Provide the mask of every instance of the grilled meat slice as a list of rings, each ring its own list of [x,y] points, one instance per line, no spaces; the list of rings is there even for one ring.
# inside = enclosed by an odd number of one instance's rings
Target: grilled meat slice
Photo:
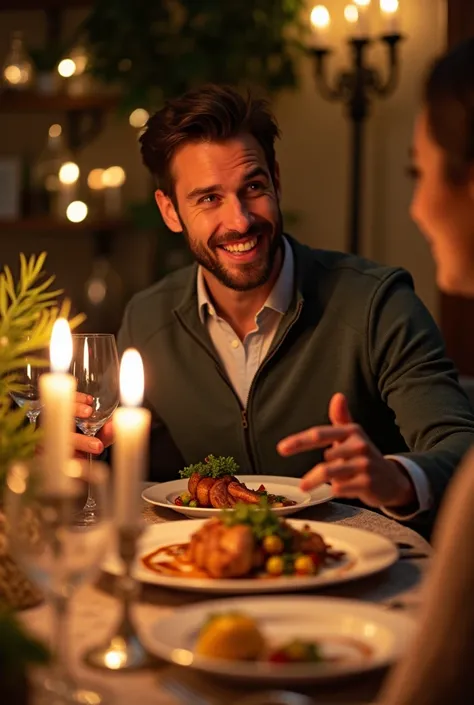
[[[260,502],[261,496],[259,493],[246,487],[245,484],[238,482],[230,482],[228,486],[228,492],[235,500],[243,502],[249,504],[257,504]]]

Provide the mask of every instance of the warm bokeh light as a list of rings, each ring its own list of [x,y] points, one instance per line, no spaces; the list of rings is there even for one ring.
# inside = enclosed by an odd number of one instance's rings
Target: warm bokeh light
[[[149,118],[149,114],[146,110],[141,108],[137,108],[130,114],[129,118],[129,122],[132,127],[136,128],[140,128],[144,127],[147,122]]]
[[[121,402],[123,406],[134,406],[138,407],[142,404],[144,392],[144,371],[142,359],[138,351],[133,348],[127,348],[123,354],[120,366],[120,392]]]
[[[52,124],[54,125],[51,125],[48,131],[49,136],[53,138],[55,138],[59,137],[62,133],[62,129],[61,125],[57,124]]]
[[[59,75],[64,78],[68,78],[75,74],[76,70],[76,64],[71,58],[67,58],[60,61],[57,68]]]
[[[96,168],[92,170],[88,173],[87,181],[88,187],[92,190],[102,190],[105,186],[103,178],[105,169],[100,168]]]
[[[380,8],[382,12],[389,14],[394,14],[398,11],[399,7],[399,0],[380,0]]]
[[[103,178],[103,185],[106,187],[117,187],[122,186],[126,179],[126,174],[122,167],[118,166],[112,166],[104,171]]]
[[[70,59],[75,63],[75,68],[74,75],[79,75],[83,74],[87,66],[88,61],[88,57],[86,52],[83,47],[79,46],[74,48],[70,53]]]
[[[60,318],[55,321],[52,331],[50,343],[50,354],[51,368],[52,372],[67,372],[71,363],[73,349],[72,338],[68,322],[65,318]]]
[[[84,202],[80,201],[72,201],[68,206],[66,211],[66,215],[68,220],[74,223],[79,223],[83,221],[87,217],[88,211],[88,207]]]
[[[79,168],[77,164],[73,162],[66,162],[60,167],[59,174],[59,179],[61,183],[66,184],[72,184],[76,182],[79,178],[80,172]]]
[[[22,71],[18,66],[14,65],[10,65],[5,67],[3,73],[5,80],[13,85],[17,85],[22,83]]]
[[[370,4],[371,0],[354,0],[355,4],[359,6],[360,7],[368,7]]]
[[[345,6],[344,12],[344,16],[347,22],[348,22],[352,24],[358,23],[357,22],[359,18],[359,14],[358,10],[356,6],[352,4]]]
[[[330,23],[330,15],[328,10],[325,6],[321,5],[317,5],[311,10],[310,20],[312,24],[315,28],[320,29],[328,27]]]

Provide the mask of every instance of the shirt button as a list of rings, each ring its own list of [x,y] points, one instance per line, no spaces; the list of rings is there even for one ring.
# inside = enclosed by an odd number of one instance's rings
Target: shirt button
[[[231,346],[235,349],[237,349],[238,348],[240,343],[239,342],[237,339],[234,339],[231,344]]]

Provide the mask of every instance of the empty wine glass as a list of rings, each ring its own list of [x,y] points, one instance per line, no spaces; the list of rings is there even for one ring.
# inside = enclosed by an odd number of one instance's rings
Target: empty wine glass
[[[34,366],[27,362],[25,367],[20,370],[15,371],[16,378],[19,388],[11,392],[11,396],[17,405],[26,410],[26,415],[30,423],[35,425],[42,408],[42,403],[40,399],[38,379],[41,375],[49,370],[48,366],[40,367]]]
[[[118,355],[114,336],[110,334],[73,334],[73,354],[71,366],[71,374],[77,378],[77,391],[92,396],[92,413],[87,419],[76,417],[76,425],[87,436],[94,437],[112,415],[119,402],[119,366]],[[85,506],[77,521],[87,524],[94,522],[95,518],[95,502],[92,492],[89,492]],[[89,452],[89,463],[93,457]]]
[[[10,548],[16,560],[31,580],[43,590],[53,609],[54,621],[53,645],[55,658],[51,672],[43,683],[45,700],[48,705],[99,704],[103,702],[102,696],[94,691],[77,685],[70,674],[68,653],[70,644],[67,631],[70,598],[78,586],[94,578],[113,535],[109,500],[110,496],[107,467],[102,463],[71,459],[60,476],[50,473],[39,457],[29,463],[18,462],[12,465],[7,477],[5,503]],[[89,526],[78,526],[76,520],[77,513],[83,505],[90,485],[92,486],[96,504],[96,521]]]

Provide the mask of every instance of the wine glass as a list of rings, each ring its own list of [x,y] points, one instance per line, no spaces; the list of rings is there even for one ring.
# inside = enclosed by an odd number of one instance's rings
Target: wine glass
[[[67,631],[70,598],[78,586],[93,579],[100,568],[100,564],[113,536],[109,499],[110,495],[107,467],[101,463],[75,459],[69,461],[61,475],[48,473],[43,461],[38,457],[29,463],[19,462],[12,465],[7,476],[5,503],[10,548],[14,557],[30,579],[42,589],[53,610],[54,620],[54,664],[44,684],[47,705],[63,705],[75,703],[102,703],[104,698],[98,693],[77,685],[70,674],[68,652],[70,643]],[[94,524],[78,526],[76,520],[77,513],[83,505],[90,485],[92,486],[96,504]]]
[[[114,336],[110,334],[73,334],[73,353],[71,367],[71,374],[77,379],[77,391],[92,396],[92,414],[86,419],[76,417],[76,426],[87,436],[92,437],[96,435],[113,413],[119,402],[119,366],[118,355]],[[95,502],[92,492],[89,492],[86,503],[77,521],[87,524],[92,523],[95,519]],[[88,453],[89,462],[92,462],[92,455]]]
[[[20,387],[9,393],[18,406],[25,409],[27,418],[32,425],[36,425],[37,419],[41,411],[42,405],[39,392],[39,377],[44,373],[49,371],[49,367],[36,367],[27,362],[25,367],[15,372],[16,382]]]

